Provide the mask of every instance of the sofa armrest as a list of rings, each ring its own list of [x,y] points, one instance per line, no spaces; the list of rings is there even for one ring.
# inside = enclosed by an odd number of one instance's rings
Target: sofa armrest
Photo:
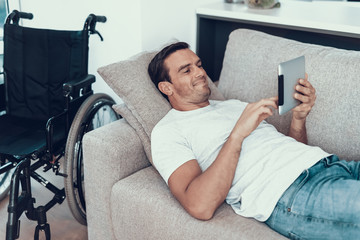
[[[86,134],[83,139],[84,168],[86,197],[86,206],[88,230],[88,239],[114,239],[113,226],[111,219],[110,204],[110,196],[113,185],[120,180],[145,167],[149,166],[150,164],[146,157],[143,147],[139,138],[135,131],[123,118],[117,121],[94,130]]]

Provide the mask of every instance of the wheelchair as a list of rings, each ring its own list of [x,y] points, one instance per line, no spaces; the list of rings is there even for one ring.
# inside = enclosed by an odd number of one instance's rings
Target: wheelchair
[[[6,229],[6,239],[19,239],[20,225],[20,217],[24,213],[29,220],[37,221],[34,235],[34,239],[39,239],[39,230],[44,231],[46,239],[50,239],[50,226],[47,222],[46,212],[57,204],[61,204],[66,198],[70,209],[75,219],[86,226],[86,214],[83,159],[82,150],[82,139],[85,133],[116,120],[122,117],[113,111],[112,106],[115,102],[109,95],[99,93],[93,94],[92,85],[95,81],[95,76],[88,73],[88,52],[89,38],[90,34],[96,34],[103,40],[101,34],[95,29],[97,22],[106,23],[106,17],[90,14],[85,21],[83,29],[79,31],[70,31],[28,28],[19,25],[19,19],[33,19],[33,14],[15,10],[7,17],[4,27],[4,81],[0,86],[0,199],[6,197],[9,192],[8,217]],[[54,195],[44,206],[35,206],[35,200],[31,188],[31,178],[40,183]],[[51,170],[57,175],[64,178],[64,188],[60,189],[39,174],[41,166],[44,172]],[[61,171],[62,160],[64,167]]]

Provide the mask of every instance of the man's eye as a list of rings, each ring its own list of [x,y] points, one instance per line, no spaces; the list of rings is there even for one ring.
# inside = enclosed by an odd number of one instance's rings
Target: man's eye
[[[189,73],[190,71],[190,69],[186,69],[185,68],[184,73]]]

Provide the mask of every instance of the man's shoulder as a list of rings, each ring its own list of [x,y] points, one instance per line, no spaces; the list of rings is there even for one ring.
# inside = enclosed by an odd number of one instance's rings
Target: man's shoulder
[[[154,133],[158,133],[162,134],[167,132],[170,130],[174,130],[174,128],[176,124],[176,118],[174,115],[174,111],[172,108],[154,127],[152,131],[152,136]]]
[[[154,128],[154,129],[159,126],[166,125],[167,122],[170,122],[171,114],[172,109],[162,117],[157,123]]]

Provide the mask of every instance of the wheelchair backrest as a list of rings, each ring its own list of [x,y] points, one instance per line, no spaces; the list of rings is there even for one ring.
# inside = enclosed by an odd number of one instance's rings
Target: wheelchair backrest
[[[88,31],[63,31],[43,29],[37,29],[24,27],[13,24],[4,24],[4,64],[6,99],[6,106],[7,114],[20,117],[43,120],[56,115],[64,110],[65,104],[63,93],[63,83],[73,80],[80,79],[88,74]]]

